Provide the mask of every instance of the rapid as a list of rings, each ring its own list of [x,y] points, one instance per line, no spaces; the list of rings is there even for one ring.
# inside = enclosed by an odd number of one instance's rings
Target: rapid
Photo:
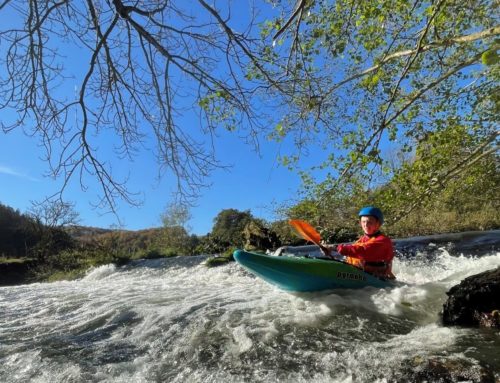
[[[497,330],[442,327],[439,314],[449,289],[468,276],[500,266],[500,231],[485,232],[410,238],[396,242],[397,253],[393,269],[401,284],[388,289],[337,290],[318,293],[290,293],[282,291],[248,273],[235,263],[208,269],[204,264],[206,256],[184,257],[137,261],[122,267],[108,265],[91,270],[80,280],[0,287],[0,382],[325,382],[381,382],[398,381],[412,360],[443,355],[466,359],[474,363],[487,362],[500,378],[500,334]]]

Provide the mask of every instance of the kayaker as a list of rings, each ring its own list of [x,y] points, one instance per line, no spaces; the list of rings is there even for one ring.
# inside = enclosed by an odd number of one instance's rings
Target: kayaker
[[[366,206],[361,209],[358,214],[360,221],[360,226],[365,234],[352,244],[339,244],[336,249],[338,253],[346,257],[346,262],[362,269],[378,277],[385,279],[395,279],[392,269],[392,261],[394,257],[394,251],[391,239],[380,232],[380,228],[384,220],[382,211],[378,208],[370,206]]]

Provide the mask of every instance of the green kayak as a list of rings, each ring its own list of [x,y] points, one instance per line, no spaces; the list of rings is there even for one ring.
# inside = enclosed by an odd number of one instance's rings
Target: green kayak
[[[302,292],[315,291],[343,288],[348,289],[363,288],[367,286],[382,288],[394,286],[394,282],[382,280],[355,267],[340,261],[323,258],[311,258],[303,256],[278,256],[249,252],[242,250],[235,250],[233,257],[239,264],[252,273],[268,282],[288,291],[298,291]]]

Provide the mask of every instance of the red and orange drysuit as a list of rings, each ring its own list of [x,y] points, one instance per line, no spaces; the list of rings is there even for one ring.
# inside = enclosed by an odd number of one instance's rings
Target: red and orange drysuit
[[[341,244],[337,246],[337,252],[347,257],[346,262],[378,277],[386,279],[394,279],[395,277],[392,271],[392,261],[394,257],[394,251],[391,239],[379,232],[370,236],[364,235],[352,244]]]

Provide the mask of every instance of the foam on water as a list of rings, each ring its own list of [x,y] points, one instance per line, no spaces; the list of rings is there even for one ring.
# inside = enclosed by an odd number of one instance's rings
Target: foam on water
[[[420,285],[432,282],[438,282],[448,284],[453,284],[467,276],[500,266],[500,253],[496,252],[486,256],[478,257],[461,255],[459,256],[452,256],[446,248],[442,247],[436,257],[429,260],[425,252],[418,252],[414,258],[401,261],[396,258],[394,262],[394,270],[399,280],[403,281],[407,283]]]
[[[89,281],[94,281],[102,279],[112,274],[116,271],[116,266],[114,265],[104,265],[102,266],[90,269],[86,274],[86,276],[82,279]]]
[[[447,289],[465,277],[500,265],[500,253],[495,253],[479,258],[451,255],[444,248],[431,262],[422,254],[411,259],[395,260],[394,270],[402,283],[395,288],[331,291],[327,292],[292,294],[281,291],[245,271],[236,264],[206,269],[203,256],[143,261],[125,267],[105,266],[91,270],[82,280],[0,288],[0,382],[103,381],[108,382],[151,381],[190,382],[232,381],[292,381],[303,382],[326,381],[342,382],[375,381],[396,375],[400,365],[415,357],[448,353],[464,354],[467,349],[455,346],[468,330],[443,328],[438,323],[438,314]]]
[[[480,273],[500,266],[500,253],[494,253],[481,257],[453,256],[444,248],[440,248],[437,256],[431,260],[427,258],[425,253],[417,253],[416,258],[401,260],[395,259],[393,269],[398,278],[404,285],[391,289],[382,290],[372,296],[373,301],[378,310],[382,313],[396,315],[400,315],[409,309],[423,313],[428,312],[434,314],[433,308],[443,303],[446,298],[445,292],[468,276]]]

